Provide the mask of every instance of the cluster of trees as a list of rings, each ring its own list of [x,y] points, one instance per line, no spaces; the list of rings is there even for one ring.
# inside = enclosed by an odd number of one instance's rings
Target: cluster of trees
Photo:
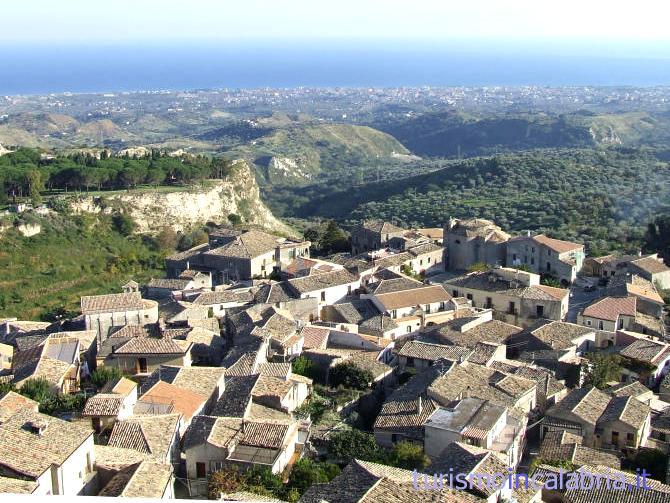
[[[570,149],[533,151],[448,162],[446,167],[417,175],[412,169],[392,179],[356,185],[348,176],[323,184],[317,183],[282,194],[282,206],[290,209],[294,216],[304,218],[320,217],[336,219],[344,225],[366,218],[382,218],[409,227],[441,226],[449,216],[489,218],[508,230],[519,232],[526,230],[551,233],[556,238],[585,242],[590,253],[596,255],[619,249],[625,251],[637,250],[643,241],[647,223],[670,199],[670,166],[645,149],[612,149],[603,151],[592,149]]]
[[[328,442],[328,454],[331,459],[342,465],[346,465],[352,458],[389,465],[410,470],[425,468],[430,462],[429,458],[424,454],[422,446],[409,442],[399,442],[395,444],[393,449],[389,451],[381,447],[377,444],[373,435],[354,428],[341,430],[331,435]]]
[[[154,185],[172,185],[185,184],[209,178],[225,178],[230,172],[231,164],[223,158],[210,158],[203,156],[192,156],[172,157],[156,149],[144,157],[110,156],[103,150],[99,158],[90,154],[80,153],[69,155],[60,155],[53,158],[42,158],[40,152],[33,149],[21,148],[14,152],[0,157],[0,198],[15,197],[28,197],[39,201],[40,194],[46,190],[64,190],[117,189],[132,188],[141,184]]]
[[[303,458],[296,462],[291,471],[288,481],[285,485],[281,476],[273,474],[270,469],[255,466],[244,472],[240,471],[236,466],[232,465],[216,472],[211,475],[208,482],[209,499],[218,500],[222,493],[233,493],[243,491],[249,492],[263,496],[280,499],[292,503],[298,501],[300,497],[311,485],[319,483],[327,483],[340,473],[340,469],[337,465],[326,462],[318,462],[307,458]]]
[[[13,384],[4,383],[0,385],[0,395],[10,391],[14,391],[39,403],[39,411],[46,414],[53,415],[67,414],[82,411],[85,403],[85,396],[81,394],[65,394],[54,391],[50,383],[45,378],[35,378],[24,381],[19,389],[15,388]]]

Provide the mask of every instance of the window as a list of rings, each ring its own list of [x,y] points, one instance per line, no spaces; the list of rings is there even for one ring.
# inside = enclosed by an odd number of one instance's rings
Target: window
[[[348,285],[347,292],[348,295],[351,295],[352,291],[352,286],[350,285]]]
[[[626,444],[629,446],[634,446],[635,444],[635,435],[632,433],[627,433],[626,440]]]
[[[611,443],[614,445],[618,445],[619,439],[619,432],[617,431],[612,431],[611,436]]]
[[[618,328],[623,330],[624,322],[623,318],[620,317],[618,321]]]
[[[587,320],[587,325],[590,326],[591,326],[592,323],[591,320]]]
[[[534,265],[534,257],[531,257],[531,265]]]
[[[537,306],[536,307],[536,314],[538,318],[539,318],[543,317],[544,313],[544,306],[540,305],[539,305]]]
[[[138,358],[138,363],[137,361],[138,367],[138,373],[146,373],[148,372],[147,359],[145,358]]]
[[[604,330],[604,325],[603,321],[599,321],[598,324],[598,329],[600,330]]]
[[[459,295],[459,294],[458,290],[452,290],[452,296],[454,297],[458,297]]]
[[[324,291],[322,291],[320,297],[321,297],[321,301],[324,302],[326,301],[326,292]]]
[[[531,249],[531,253],[535,254],[533,253],[535,253],[535,249],[533,246]]]
[[[423,261],[424,260],[420,259],[419,264],[420,266],[423,265]]]
[[[411,326],[407,326],[407,333],[411,333],[412,329]]]
[[[431,312],[431,306],[430,304],[426,304],[425,307],[425,313],[428,314]]]
[[[468,293],[466,296],[467,299],[469,300],[473,300],[473,295]]]
[[[515,262],[517,258],[517,255],[516,254],[512,254],[512,261]]]
[[[486,300],[485,308],[490,309],[493,307],[492,299],[491,297],[487,297]]]
[[[427,263],[430,264],[431,260],[431,259],[429,256],[427,259]]]
[[[397,318],[397,310],[392,310],[391,314],[392,318]]]
[[[455,240],[455,244],[461,244],[461,241],[457,239]]]
[[[201,462],[196,462],[196,477],[199,478],[205,478],[206,476],[206,467],[205,463]]]
[[[414,359],[410,357],[407,358],[407,364],[405,364],[409,367],[413,367],[414,365]]]
[[[508,314],[516,314],[516,311],[515,302],[509,302],[508,310]]]

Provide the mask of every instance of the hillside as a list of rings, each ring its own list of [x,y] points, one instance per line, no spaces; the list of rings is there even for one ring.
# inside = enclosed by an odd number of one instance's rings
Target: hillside
[[[288,184],[294,182],[308,182],[350,166],[373,165],[386,162],[397,162],[410,153],[407,149],[393,137],[369,127],[340,124],[323,124],[311,122],[306,124],[298,123],[275,129],[269,130],[262,126],[255,130],[265,133],[254,138],[249,132],[243,138],[247,142],[224,152],[224,155],[244,158],[254,162],[267,182],[275,184]]]
[[[667,116],[636,112],[617,114],[597,114],[586,112],[558,115],[542,113],[516,114],[498,114],[478,115],[447,111],[414,115],[386,123],[379,121],[374,126],[392,135],[418,155],[445,157],[466,157],[492,154],[498,152],[525,150],[539,148],[572,148],[601,147],[615,145],[635,146],[642,144],[653,144],[670,136],[670,121]]]
[[[143,189],[128,191],[102,192],[95,196],[79,196],[69,199],[71,208],[76,213],[110,213],[116,209],[122,208],[136,223],[138,232],[143,233],[156,234],[167,225],[177,232],[185,232],[209,222],[220,224],[228,224],[228,215],[235,214],[239,216],[244,224],[249,224],[282,234],[294,234],[294,231],[276,218],[260,199],[259,190],[252,169],[246,161],[241,160],[232,163],[230,170],[224,180],[204,180],[202,184],[183,187],[163,187],[159,189]]]
[[[421,175],[344,187],[333,192],[315,186],[296,191],[295,198],[302,203],[294,208],[295,215],[305,218],[320,216],[352,221],[364,218],[378,218],[392,220],[406,226],[441,226],[449,216],[474,216],[492,219],[510,230],[550,230],[562,238],[586,242],[592,250],[605,250],[609,248],[635,248],[650,217],[670,199],[670,165],[643,151],[610,149],[604,152],[589,150],[547,150],[504,155],[453,162],[444,168]]]

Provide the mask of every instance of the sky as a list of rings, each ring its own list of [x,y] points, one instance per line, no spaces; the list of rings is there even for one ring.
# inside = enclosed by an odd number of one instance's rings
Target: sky
[[[237,40],[260,39],[287,40],[321,38],[345,41],[356,39],[399,39],[445,41],[456,39],[482,40],[497,39],[520,41],[548,39],[562,41],[591,40],[593,48],[613,42],[635,48],[642,44],[648,49],[655,42],[670,43],[670,1],[658,0],[494,0],[205,0],[20,0],[3,2],[3,27],[0,31],[0,41],[14,45],[47,42],[135,42],[154,43],[169,40],[196,39],[216,39]]]

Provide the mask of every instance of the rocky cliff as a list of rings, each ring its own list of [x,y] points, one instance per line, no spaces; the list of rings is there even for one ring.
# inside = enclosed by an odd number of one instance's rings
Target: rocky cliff
[[[291,235],[296,233],[276,218],[260,199],[259,189],[250,166],[244,161],[234,161],[231,174],[222,180],[206,180],[201,187],[193,187],[175,191],[167,191],[162,188],[154,190],[142,190],[111,194],[100,197],[84,197],[72,202],[71,206],[74,213],[85,212],[95,213],[104,212],[110,213],[121,207],[134,219],[139,233],[154,233],[168,225],[178,232],[190,229],[207,222],[228,223],[228,215],[237,214],[244,222],[286,235]]]

